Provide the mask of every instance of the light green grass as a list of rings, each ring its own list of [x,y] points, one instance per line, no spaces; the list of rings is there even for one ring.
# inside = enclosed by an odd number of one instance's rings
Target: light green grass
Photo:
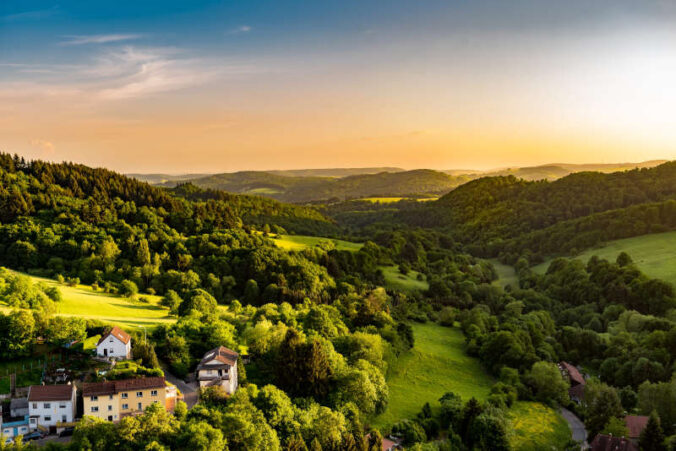
[[[383,272],[386,285],[394,289],[410,292],[417,291],[426,291],[429,287],[429,283],[425,280],[423,274],[423,280],[418,280],[417,277],[420,274],[416,271],[411,270],[405,275],[400,273],[398,266],[395,265],[391,266],[381,266],[380,268]]]
[[[421,202],[436,200],[439,198],[437,197],[414,198],[404,197],[369,197],[365,198],[357,199],[361,201],[366,201],[374,203],[393,203],[398,202],[402,200],[415,200]]]
[[[78,285],[73,287],[59,284],[54,280],[32,276],[30,276],[34,283],[42,282],[50,286],[57,286],[62,294],[62,301],[57,303],[57,315],[74,316],[90,319],[94,319],[117,325],[125,329],[134,329],[144,327],[153,328],[159,324],[176,321],[168,315],[168,309],[159,305],[160,296],[142,295],[138,296],[149,299],[149,303],[143,303],[139,301],[134,301],[123,297],[94,290],[90,286]],[[7,305],[0,304],[0,310],[10,310]]]
[[[665,232],[667,233],[652,234],[612,241],[598,248],[587,250],[574,257],[586,263],[591,257],[595,255],[608,260],[614,261],[621,252],[629,254],[638,268],[650,277],[661,279],[676,285],[676,232]],[[533,267],[534,271],[541,274],[545,273],[552,260]]]
[[[272,188],[255,188],[250,190],[246,191],[247,194],[256,195],[269,195],[280,194],[281,192],[282,191]]]
[[[496,259],[491,259],[490,262],[494,267],[498,275],[498,279],[492,283],[497,286],[504,287],[511,284],[514,288],[518,287],[518,277],[515,270],[512,266],[503,264]]]
[[[450,391],[458,394],[466,400],[472,397],[483,400],[488,396],[493,380],[484,370],[477,359],[468,356],[464,350],[464,337],[460,329],[443,327],[432,323],[413,325],[415,344],[414,348],[398,358],[394,367],[390,368],[387,380],[390,393],[388,409],[382,414],[373,419],[372,424],[380,428],[387,428],[401,419],[411,418],[419,412],[427,401],[433,406],[438,406],[438,399],[444,394]]]
[[[530,402],[516,402],[509,411],[509,416],[511,424],[510,431],[510,445],[513,450],[518,451],[563,450],[571,437],[571,431],[565,419],[555,410],[540,403]]]
[[[361,249],[363,245],[362,243],[355,243],[342,240],[311,236],[293,235],[271,235],[272,239],[277,246],[283,249],[291,251],[296,251],[319,246],[328,242],[332,242],[337,250],[355,252]]]

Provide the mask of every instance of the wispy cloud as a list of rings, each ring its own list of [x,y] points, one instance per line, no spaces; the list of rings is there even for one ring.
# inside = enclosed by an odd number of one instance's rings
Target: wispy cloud
[[[0,21],[9,22],[13,22],[27,20],[36,20],[43,19],[47,17],[52,16],[57,11],[58,7],[54,5],[54,7],[46,9],[26,11],[17,13],[0,16]]]
[[[170,47],[151,48],[131,46],[111,48],[107,47],[97,52],[93,58],[85,63],[66,65],[29,64],[9,63],[0,64],[16,72],[27,74],[31,78],[23,79],[8,77],[7,82],[0,81],[0,99],[12,99],[40,97],[52,99],[61,98],[73,106],[77,104],[91,104],[101,101],[109,101],[131,99],[188,88],[205,84],[217,79],[229,79],[262,72],[267,69],[246,61],[229,61],[221,59],[202,58],[189,55],[187,51]]]
[[[97,44],[114,43],[118,42],[138,39],[142,37],[142,34],[99,34],[97,35],[75,35],[63,36],[66,40],[61,42],[62,45],[78,45]]]
[[[252,31],[252,27],[248,25],[242,25],[228,31],[228,34],[238,34],[247,33],[251,31]]]

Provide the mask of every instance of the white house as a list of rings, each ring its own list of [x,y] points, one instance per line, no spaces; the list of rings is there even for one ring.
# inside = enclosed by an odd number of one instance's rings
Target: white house
[[[76,386],[68,384],[66,385],[34,385],[29,387],[28,398],[28,406],[31,430],[39,426],[46,427],[56,426],[57,422],[72,422],[75,416],[76,410]]]
[[[222,346],[207,352],[196,368],[196,377],[201,387],[206,387],[219,385],[229,394],[234,393],[238,386],[237,371],[237,365],[238,353]]]
[[[102,336],[102,337],[97,344],[97,355],[101,357],[106,357],[114,359],[131,359],[131,336],[118,327],[115,326]]]

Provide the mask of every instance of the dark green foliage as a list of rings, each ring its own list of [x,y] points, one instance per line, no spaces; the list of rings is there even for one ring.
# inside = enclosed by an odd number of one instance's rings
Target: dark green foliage
[[[645,428],[641,433],[639,440],[639,444],[642,451],[668,451],[665,442],[665,437],[661,426],[659,417],[654,410],[650,415],[648,422]]]

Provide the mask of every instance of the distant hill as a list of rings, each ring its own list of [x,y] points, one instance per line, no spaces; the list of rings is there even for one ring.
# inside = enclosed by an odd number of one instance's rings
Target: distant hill
[[[140,181],[155,185],[162,184],[169,182],[176,182],[176,183],[202,177],[208,176],[210,174],[179,174],[175,175],[155,173],[146,174],[140,173],[131,173],[127,174],[124,174],[128,177],[133,178]]]
[[[648,168],[657,166],[666,162],[668,160],[652,160],[647,162],[633,163],[601,164],[577,164],[555,163],[544,165],[528,167],[510,168],[489,171],[482,173],[472,175],[487,176],[504,176],[511,175],[526,180],[555,180],[577,172],[594,172],[609,173],[629,170],[637,168]]]
[[[571,174],[553,181],[528,181],[512,176],[485,177],[467,183],[445,195],[437,201],[411,207],[400,212],[400,218],[411,225],[447,229],[458,240],[472,246],[474,253],[489,256],[512,254],[512,259],[525,252],[544,255],[583,250],[604,241],[650,233],[676,229],[676,162],[668,162],[655,167],[605,174],[597,172],[582,172]]]
[[[345,177],[353,175],[372,174],[384,172],[403,172],[404,169],[393,167],[371,167],[367,168],[330,168],[308,169],[286,170],[254,171],[241,171],[244,172],[254,172],[274,174],[279,176],[300,177]],[[126,176],[145,182],[152,184],[160,184],[169,185],[196,179],[217,175],[213,173],[173,174],[151,173],[130,173]]]
[[[420,170],[353,175],[342,177],[328,177],[279,175],[279,171],[271,172],[249,171],[214,175],[190,180],[191,183],[202,188],[215,189],[236,193],[260,195],[287,202],[304,203],[378,196],[438,195],[446,193],[471,179],[465,176],[453,176],[436,171],[424,169]],[[168,187],[175,186],[175,181],[163,184]]]

